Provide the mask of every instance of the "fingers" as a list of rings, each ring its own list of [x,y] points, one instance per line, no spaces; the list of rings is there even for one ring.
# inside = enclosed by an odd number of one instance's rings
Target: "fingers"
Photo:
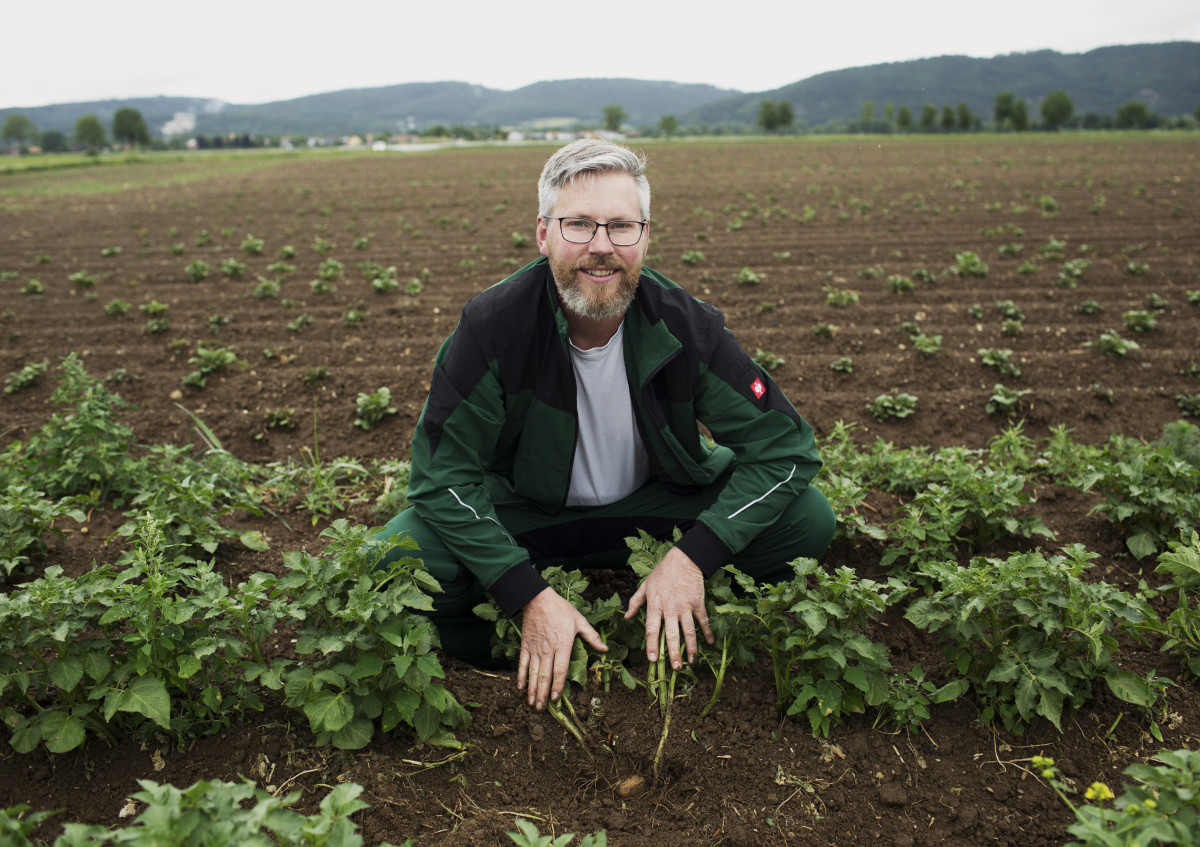
[[[638,588],[630,600],[628,609],[624,617],[625,620],[632,620],[640,609],[645,599],[645,581]]]

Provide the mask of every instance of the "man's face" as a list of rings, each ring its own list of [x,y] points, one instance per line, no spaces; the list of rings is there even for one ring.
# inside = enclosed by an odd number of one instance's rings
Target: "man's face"
[[[563,238],[557,217],[581,217],[604,223],[616,220],[641,221],[637,187],[633,177],[622,173],[605,173],[581,178],[561,189],[551,218],[538,217],[537,236],[539,249],[548,259],[562,301],[569,310],[582,317],[603,320],[622,315],[635,294],[649,240],[648,226],[637,244],[629,246],[613,246],[604,227],[598,228],[590,243],[584,244],[570,243]]]

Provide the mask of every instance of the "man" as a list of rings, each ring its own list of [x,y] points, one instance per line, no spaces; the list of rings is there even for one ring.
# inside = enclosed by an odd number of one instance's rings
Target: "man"
[[[536,709],[561,695],[575,637],[603,652],[607,647],[579,611],[547,585],[535,566],[620,567],[628,555],[623,539],[641,528],[661,538],[684,528],[682,540],[660,561],[630,600],[627,619],[645,608],[647,657],[654,662],[662,631],[673,668],[697,657],[697,627],[710,644],[713,640],[704,605],[704,578],[730,562],[764,583],[786,579],[792,558],[824,554],[836,522],[826,499],[808,484],[820,466],[811,430],[767,374],[737,344],[718,311],[642,265],[649,242],[650,191],[642,158],[611,141],[580,140],[562,148],[547,161],[540,180],[536,236],[543,257],[468,301],[455,331],[438,351],[428,399],[412,441],[411,507],[388,524],[380,538],[407,531],[418,542],[426,567],[444,588],[431,614],[447,651],[477,665],[487,661],[491,626],[470,612],[489,591],[508,615],[522,615],[522,643],[516,682]],[[713,448],[702,436],[697,421],[705,425],[719,446]]]

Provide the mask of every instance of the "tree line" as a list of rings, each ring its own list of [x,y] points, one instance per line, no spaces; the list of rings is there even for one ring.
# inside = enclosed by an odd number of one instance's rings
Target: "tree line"
[[[1200,122],[1200,105],[1191,116],[1167,116],[1154,113],[1145,103],[1134,99],[1119,107],[1114,115],[1078,114],[1068,93],[1058,89],[1040,100],[1040,122],[1033,117],[1028,102],[1008,90],[997,93],[990,122],[962,101],[955,106],[925,102],[916,112],[907,105],[884,104],[881,114],[872,100],[863,101],[860,117],[809,128],[797,124],[794,106],[786,100],[761,99],[753,127],[746,124],[683,126],[674,114],[663,115],[656,126],[641,128],[643,134],[663,136],[745,133],[757,130],[768,134],[837,132],[878,133],[1024,132],[1033,130],[1188,129]],[[0,131],[0,141],[21,153],[36,147],[47,153],[83,150],[93,154],[109,145],[109,132],[95,114],[80,116],[70,137],[58,130],[41,131],[22,113],[9,113]],[[111,125],[112,144],[129,148],[150,146],[152,139],[144,117],[136,108],[124,107],[115,112]],[[453,137],[476,141],[505,137],[500,127],[482,128],[436,125],[420,131],[422,137]],[[249,134],[234,135],[193,136],[197,149],[255,147],[264,144]],[[621,104],[608,104],[602,110],[602,124],[608,131],[619,132],[629,116]]]
[[[94,153],[109,145],[108,134],[104,125],[95,114],[82,115],[76,122],[72,138],[57,130],[48,130],[39,133],[38,128],[28,117],[19,113],[10,113],[0,131],[0,140],[15,147],[25,153],[30,147],[37,146],[44,152],[66,152],[73,147]],[[111,128],[113,143],[129,148],[147,146],[152,142],[144,116],[136,108],[124,107],[117,110],[112,119]]]

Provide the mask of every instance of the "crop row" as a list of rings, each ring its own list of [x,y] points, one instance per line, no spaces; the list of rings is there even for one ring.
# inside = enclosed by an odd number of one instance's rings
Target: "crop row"
[[[830,574],[809,560],[796,560],[793,581],[758,587],[733,570],[711,581],[709,600],[718,640],[702,659],[713,671],[715,700],[726,668],[766,655],[773,666],[778,711],[808,721],[815,734],[826,734],[844,715],[875,708],[881,722],[915,728],[932,703],[971,691],[988,717],[1017,733],[1039,715],[1058,725],[1063,713],[1086,703],[1098,678],[1152,721],[1167,679],[1130,674],[1115,663],[1119,638],[1154,639],[1183,656],[1185,675],[1200,672],[1200,620],[1193,601],[1200,584],[1200,545],[1193,530],[1200,507],[1200,429],[1179,421],[1154,445],[1116,437],[1104,446],[1076,445],[1062,429],[1041,448],[1014,427],[995,438],[988,449],[898,450],[882,442],[867,450],[853,442],[854,427],[837,427],[823,446],[828,465],[819,483],[840,515],[837,542],[882,541],[886,585],[860,578],[846,567]],[[442,677],[434,630],[422,616],[436,587],[413,550],[385,570],[375,565],[386,550],[365,526],[333,521],[325,554],[284,553],[285,575],[258,573],[231,591],[203,558],[228,539],[262,550],[264,537],[225,529],[219,518],[240,509],[260,514],[293,502],[318,519],[336,510],[352,476],[367,485],[365,469],[343,460],[261,468],[241,463],[214,443],[199,457],[188,447],[137,448],[120,418],[122,402],[69,355],[54,397],[60,408],[34,436],[5,450],[2,470],[8,493],[0,513],[5,571],[24,571],[52,523],[104,503],[125,509],[127,520],[115,533],[132,541],[124,556],[71,579],[51,564],[42,577],[15,587],[0,603],[0,706],[15,749],[63,752],[82,744],[88,732],[111,741],[125,733],[164,732],[176,738],[216,731],[244,708],[259,709],[268,695],[303,713],[319,742],[360,748],[375,731],[407,726],[424,740],[449,744],[470,717],[436,679]],[[1038,549],[999,559],[983,555],[1000,540],[1052,535],[1032,510],[1031,477],[1097,492],[1100,510],[1123,532],[1138,559],[1154,554],[1174,582],[1129,594],[1102,581],[1082,579],[1094,556],[1075,544],[1048,558]],[[589,602],[581,574],[550,571],[552,580],[620,650],[593,656],[579,643],[571,678],[642,684],[667,711],[676,674],[651,665],[640,682],[631,672],[644,649],[638,624],[623,622],[619,597]],[[909,621],[936,636],[948,659],[947,679],[934,688],[919,669],[892,674],[886,648],[867,637],[881,613],[904,600]],[[904,500],[893,521],[877,526],[861,516],[869,490],[892,491]],[[478,611],[497,622],[496,653],[512,656],[520,644],[517,626],[487,608]],[[631,539],[633,570],[646,572],[663,552],[651,539]],[[262,644],[288,626],[296,632],[294,656],[265,658]],[[392,512],[404,504],[400,468],[392,467],[383,507]],[[1178,592],[1177,609],[1160,622],[1146,600],[1166,591]]]

